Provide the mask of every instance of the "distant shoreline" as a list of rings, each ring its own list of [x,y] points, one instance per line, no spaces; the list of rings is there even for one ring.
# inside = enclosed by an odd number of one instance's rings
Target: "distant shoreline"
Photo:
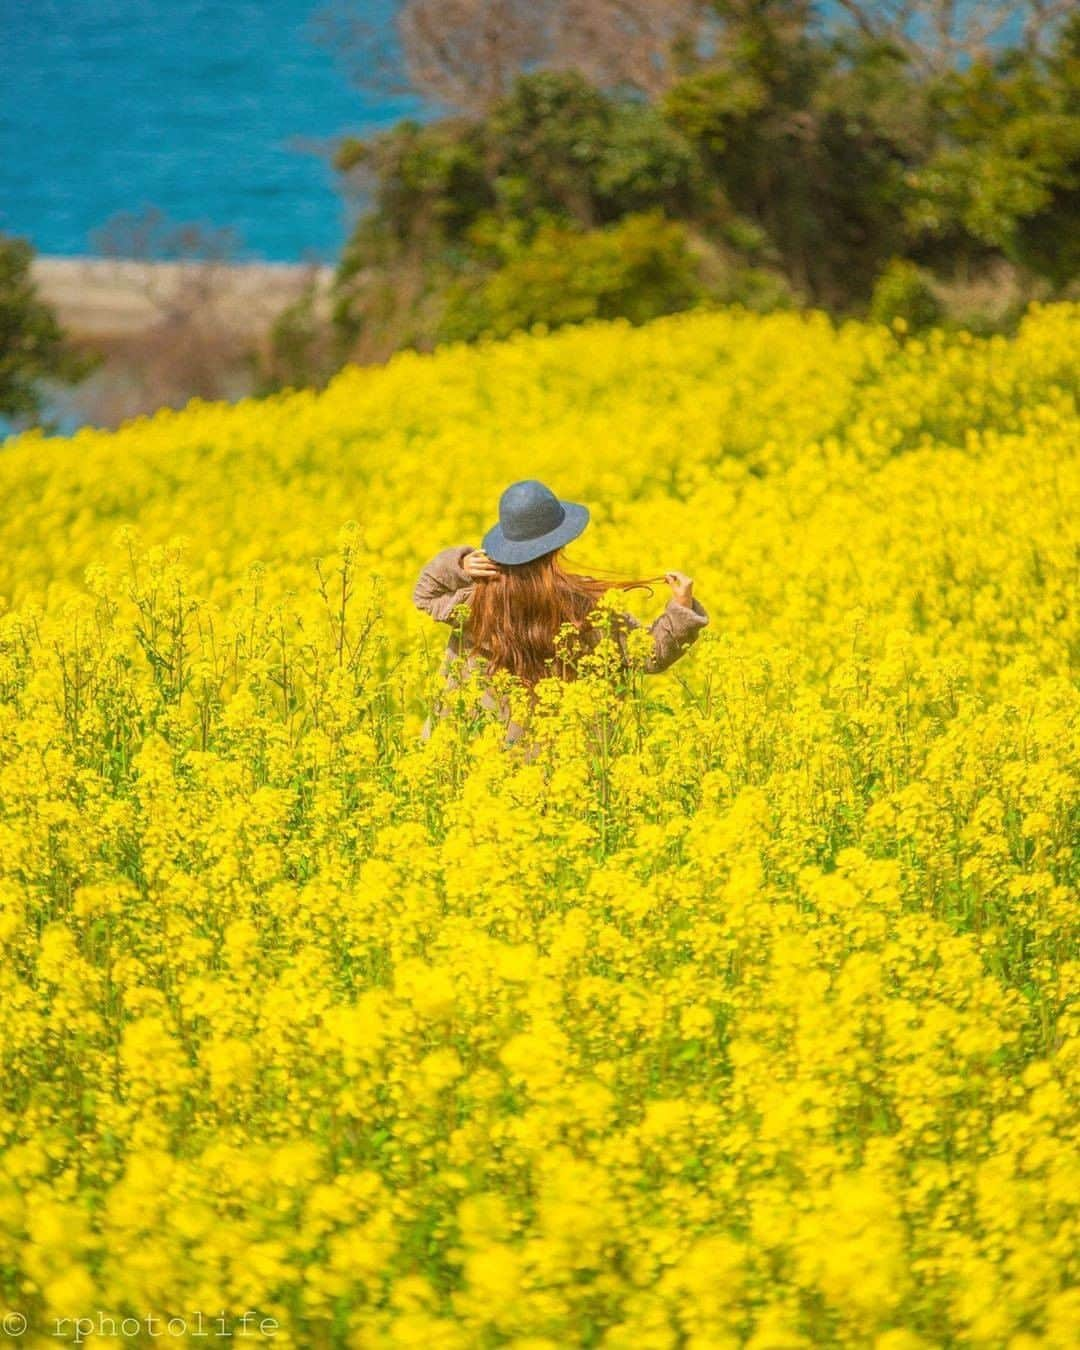
[[[39,254],[32,260],[32,275],[40,296],[54,307],[59,321],[73,338],[121,339],[136,336],[164,316],[182,286],[198,286],[213,294],[213,302],[225,322],[252,336],[265,331],[277,314],[298,295],[309,278],[315,276],[321,297],[326,296],[334,269],[328,265],[272,262],[200,263]]]

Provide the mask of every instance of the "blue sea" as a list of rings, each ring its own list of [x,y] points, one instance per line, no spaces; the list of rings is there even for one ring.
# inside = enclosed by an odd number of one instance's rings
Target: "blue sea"
[[[350,82],[342,55],[315,41],[317,20],[327,3],[314,0],[0,0],[0,232],[27,237],[40,254],[96,253],[90,234],[118,214],[156,207],[171,220],[233,230],[239,259],[334,261],[350,225],[326,153],[337,136],[366,133],[420,110],[413,98],[365,93]],[[353,1],[350,12],[390,30],[387,0]]]

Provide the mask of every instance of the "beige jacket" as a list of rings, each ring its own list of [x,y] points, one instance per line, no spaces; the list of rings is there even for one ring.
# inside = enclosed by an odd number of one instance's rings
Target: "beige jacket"
[[[462,569],[462,561],[472,546],[456,546],[442,550],[423,568],[412,595],[415,605],[438,621],[454,625],[454,608],[469,603],[475,581]],[[659,673],[668,669],[696,639],[701,629],[709,623],[708,615],[695,597],[690,608],[672,599],[648,629],[653,639],[653,649],[644,666],[645,673]],[[447,647],[442,670],[452,688],[451,666],[461,655],[465,657],[463,672],[466,678],[485,664],[472,656],[466,643],[464,654],[459,644],[458,631],[453,631]],[[626,634],[642,626],[631,614],[623,614],[624,623],[616,627],[615,634],[627,660]],[[482,700],[485,706],[508,719],[508,711],[487,691]],[[507,740],[518,740],[523,729],[512,720],[508,725]],[[430,718],[422,734],[430,735]]]

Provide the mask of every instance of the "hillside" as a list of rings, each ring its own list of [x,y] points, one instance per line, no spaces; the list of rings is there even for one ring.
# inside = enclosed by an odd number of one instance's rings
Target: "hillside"
[[[343,370],[327,389],[174,411],[66,439],[22,435],[0,452],[0,1035],[5,1048],[0,1291],[39,1330],[62,1316],[247,1312],[276,1320],[278,1344],[376,1346],[812,1347],[1069,1346],[1078,1308],[1068,1269],[1079,1238],[1077,1152],[1076,897],[1080,871],[1080,524],[1080,305],[1032,306],[1014,339],[903,333],[810,314],[686,313],[638,328],[604,323]],[[546,690],[525,758],[467,696],[427,744],[418,739],[447,633],[411,608],[419,566],[444,545],[479,543],[508,481],[535,476],[594,513],[571,557],[628,576],[687,570],[711,623],[675,670],[616,692],[610,670]],[[628,607],[650,618],[666,598],[633,596]]]

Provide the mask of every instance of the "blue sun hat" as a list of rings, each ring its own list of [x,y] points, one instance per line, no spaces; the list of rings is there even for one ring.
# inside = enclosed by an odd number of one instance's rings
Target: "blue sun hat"
[[[583,532],[589,522],[589,509],[583,505],[562,501],[544,484],[536,480],[524,480],[511,484],[502,494],[499,505],[499,522],[486,532],[482,541],[482,548],[495,563],[519,564],[531,561],[570,542]]]

